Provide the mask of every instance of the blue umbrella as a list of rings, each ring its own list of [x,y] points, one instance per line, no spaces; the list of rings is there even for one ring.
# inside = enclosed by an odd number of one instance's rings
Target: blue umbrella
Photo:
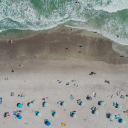
[[[22,119],[22,115],[21,117],[19,114],[18,119]]]
[[[24,107],[23,106],[23,105],[19,103],[18,106],[20,108]]]
[[[46,123],[47,126],[50,126],[51,124],[48,120]]]

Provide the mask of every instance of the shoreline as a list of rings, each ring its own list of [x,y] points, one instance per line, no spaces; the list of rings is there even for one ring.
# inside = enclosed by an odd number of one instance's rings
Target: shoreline
[[[51,29],[38,31],[22,31],[20,32],[25,34],[24,35],[27,33],[28,35],[22,37],[23,36],[19,37],[5,38],[0,38],[0,43],[3,42],[4,42],[8,43],[10,39],[11,40],[17,41],[21,40],[25,40],[30,38],[34,38],[35,36],[35,38],[39,35],[48,34],[46,35],[51,34],[56,32],[57,33],[61,32],[59,33],[71,35],[73,33],[77,35],[77,36],[79,35],[83,37],[86,37],[84,36],[91,38],[101,39],[108,40],[110,43],[111,41],[112,47],[112,48],[115,52],[121,56],[125,56],[123,57],[128,58],[128,54],[127,49],[128,51],[128,46],[119,44],[105,37],[101,34],[96,32],[96,33],[92,31],[89,31],[81,29],[66,27],[63,25],[58,25],[58,26]]]
[[[9,41],[8,39],[4,40],[6,39],[0,41],[0,51],[4,51],[5,52],[1,52],[1,57],[0,55],[1,60],[5,58],[10,59],[21,59],[33,59],[54,60],[64,60],[72,58],[81,59],[87,61],[103,61],[107,63],[114,64],[124,64],[128,63],[128,59],[127,61],[125,57],[121,58],[119,54],[113,51],[113,46],[112,48],[113,41],[110,40],[98,33],[90,32],[84,30],[74,29],[58,26],[51,30],[47,30],[34,35],[28,36],[24,38],[16,38],[12,39],[14,43],[10,44],[8,43]]]

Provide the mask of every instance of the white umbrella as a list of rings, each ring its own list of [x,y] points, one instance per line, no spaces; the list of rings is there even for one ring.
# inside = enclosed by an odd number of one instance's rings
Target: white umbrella
[[[40,116],[43,114],[39,113],[37,115],[38,117],[42,117]]]
[[[75,114],[73,114],[73,118],[77,118],[77,115]]]

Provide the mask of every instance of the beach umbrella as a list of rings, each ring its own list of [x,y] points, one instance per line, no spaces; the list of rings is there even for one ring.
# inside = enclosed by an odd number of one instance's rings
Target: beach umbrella
[[[92,101],[92,97],[90,95],[89,100]]]
[[[48,105],[47,101],[46,103],[45,101],[43,105],[45,106],[43,107],[45,107],[49,106]]]
[[[118,106],[117,106],[120,110],[122,107],[122,106],[118,104]]]
[[[20,108],[24,107],[23,106],[23,105],[19,103],[18,106]]]
[[[33,105],[34,104],[30,103],[29,102],[28,107],[33,107]]]
[[[77,115],[75,114],[73,114],[73,118],[77,118]]]
[[[121,123],[124,124],[127,122],[125,120],[121,120]]]
[[[64,102],[62,102],[62,106],[66,106],[66,103]]]
[[[18,119],[22,119],[22,115],[21,117],[19,114]]]
[[[110,115],[110,119],[113,120],[114,118],[114,116],[112,115]]]
[[[43,114],[39,113],[37,115],[38,117],[42,117],[40,116]]]
[[[51,124],[48,120],[46,123],[47,126],[50,126]]]
[[[98,115],[98,111],[94,111],[94,114],[97,115]]]
[[[8,118],[10,117],[10,114],[7,113],[5,117]]]
[[[100,102],[100,105],[103,106],[106,104],[104,102]]]
[[[58,114],[56,113],[52,116],[57,117],[58,117]]]
[[[79,105],[84,106],[86,104],[83,102]]]

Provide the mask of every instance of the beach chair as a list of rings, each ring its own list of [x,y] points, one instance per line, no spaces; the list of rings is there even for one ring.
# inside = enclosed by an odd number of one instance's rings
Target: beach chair
[[[65,84],[68,85],[69,85],[69,81],[68,83]]]
[[[11,92],[11,96],[14,96],[14,92]]]
[[[113,104],[113,106],[116,106],[117,105],[114,101]]]
[[[19,113],[22,113],[22,110],[19,110]]]
[[[117,108],[119,104],[116,102],[116,106]]]
[[[110,118],[111,113],[106,113],[107,118]]]
[[[81,101],[77,103],[80,105],[81,103]]]
[[[120,115],[115,115],[115,117],[120,117]]]
[[[48,122],[50,121],[48,119],[45,119],[45,125],[47,121]]]
[[[52,111],[52,115],[54,115],[56,112],[57,111]]]
[[[62,102],[57,102],[57,104],[60,104]]]
[[[37,115],[39,112],[40,111],[35,111],[36,117]]]
[[[2,97],[0,97],[0,104],[2,104]]]
[[[76,84],[73,85],[76,86]]]
[[[16,73],[14,72],[16,71],[12,70],[13,73]]]
[[[17,112],[14,111],[13,114],[14,115],[16,116]]]
[[[121,117],[117,117],[116,119],[121,119]]]
[[[74,112],[70,112],[70,116],[72,117],[73,113]]]
[[[61,126],[67,126],[67,123],[61,123]]]
[[[79,88],[79,87],[78,83],[76,87]]]

